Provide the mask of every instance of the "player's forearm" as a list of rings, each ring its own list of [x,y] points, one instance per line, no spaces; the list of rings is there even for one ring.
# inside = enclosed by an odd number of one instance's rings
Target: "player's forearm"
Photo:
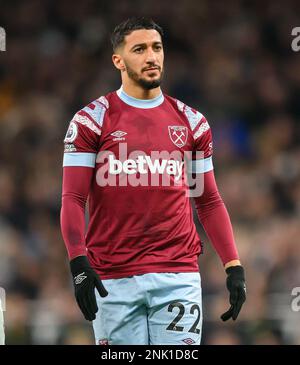
[[[210,172],[205,174],[204,181],[205,190],[202,196],[195,198],[195,204],[198,216],[200,221],[217,253],[226,267],[237,265],[239,258],[234,238],[232,226],[229,215],[222,199],[218,191],[215,180],[213,171]]]
[[[77,256],[82,255],[86,255],[85,241],[84,237],[85,227],[85,217],[84,210],[73,197],[67,195],[62,198],[62,205],[60,218],[61,228],[62,235],[65,243],[69,258],[72,259]]]
[[[70,167],[64,168],[63,179],[62,205],[60,219],[62,235],[65,243],[69,258],[72,259],[81,255],[86,255],[85,236],[85,208],[92,175],[92,169],[80,167]]]
[[[230,266],[239,259],[237,250],[234,239],[232,227],[228,213],[224,205],[224,204],[216,207],[209,215],[202,218],[199,218],[209,238],[217,253],[220,257],[224,265],[228,265]]]

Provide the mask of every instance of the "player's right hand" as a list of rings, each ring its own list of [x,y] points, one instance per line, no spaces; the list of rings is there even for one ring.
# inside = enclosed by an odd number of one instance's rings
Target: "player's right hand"
[[[95,287],[96,287],[101,297],[104,297],[108,295],[108,293],[104,287],[98,275],[91,267],[88,260],[86,256],[78,256],[70,261],[70,266],[72,274],[75,291],[75,295],[77,303],[86,320],[92,321],[96,318],[96,314],[98,310],[95,293]]]

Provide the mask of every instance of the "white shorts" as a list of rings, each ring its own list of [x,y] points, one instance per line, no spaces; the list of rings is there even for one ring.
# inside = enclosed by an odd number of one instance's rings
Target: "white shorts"
[[[3,315],[1,297],[0,300],[0,345],[4,345],[5,344],[5,340],[4,325],[4,319]]]
[[[201,277],[199,273],[151,273],[118,279],[103,280],[103,283],[109,294],[103,299],[96,290],[97,305],[99,309],[93,322],[96,344],[123,345],[199,345],[201,340],[202,318]]]

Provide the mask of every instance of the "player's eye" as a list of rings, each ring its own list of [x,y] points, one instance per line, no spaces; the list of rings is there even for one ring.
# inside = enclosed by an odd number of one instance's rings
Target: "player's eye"
[[[162,48],[162,46],[160,45],[158,45],[153,48],[157,51],[160,51]]]
[[[136,53],[140,53],[144,50],[140,47],[135,49],[134,48],[134,52]]]

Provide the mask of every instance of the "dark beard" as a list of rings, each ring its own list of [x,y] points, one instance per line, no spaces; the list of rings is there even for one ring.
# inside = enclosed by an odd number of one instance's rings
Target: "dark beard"
[[[136,72],[134,72],[126,63],[126,70],[128,74],[129,78],[133,80],[144,89],[146,90],[150,90],[156,88],[160,86],[162,80],[163,72],[161,72],[160,77],[161,78],[152,81],[148,81],[143,78],[139,78]]]

